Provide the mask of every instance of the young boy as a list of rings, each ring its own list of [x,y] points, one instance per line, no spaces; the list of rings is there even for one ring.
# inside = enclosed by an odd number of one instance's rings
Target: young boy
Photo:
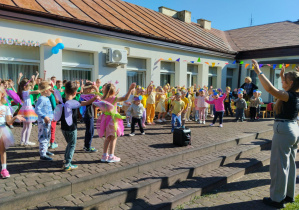
[[[177,123],[177,127],[181,127],[181,115],[183,111],[185,108],[185,104],[181,99],[181,92],[180,94],[179,92],[175,94],[175,99],[172,103],[171,107],[169,111],[170,112],[172,113],[172,119],[171,123],[172,125],[172,129],[171,131],[173,134],[175,125],[176,121]]]
[[[236,121],[238,122],[239,118],[240,119],[242,123],[244,119],[244,109],[248,108],[247,107],[247,104],[244,98],[243,99],[243,94],[242,92],[238,92],[238,98],[234,100],[231,100],[235,102],[236,108]]]
[[[65,152],[65,161],[64,170],[67,171],[75,169],[79,168],[78,167],[77,165],[72,165],[71,163],[75,149],[76,145],[77,137],[77,121],[78,109],[72,109],[72,125],[69,126],[66,121],[65,116],[64,110],[63,108],[61,119],[61,129],[67,143],[67,146]],[[72,82],[70,81],[65,84],[65,98],[63,99],[63,103],[65,103],[70,100],[72,100],[76,97],[78,88],[76,82]],[[87,101],[83,101],[81,102],[81,106],[86,106],[91,104],[98,98],[96,95],[95,97]]]
[[[92,141],[94,134],[94,109],[92,104],[88,104],[90,105],[87,105],[82,115],[83,119],[84,122],[86,127],[85,138],[84,146],[83,150],[85,150],[85,152],[97,152],[98,150],[91,146]],[[83,94],[91,94],[92,92],[92,90],[95,90],[97,92],[99,91],[97,87],[92,84],[94,83],[88,82],[84,85]],[[80,100],[81,102],[85,101],[84,99],[80,98]]]
[[[47,81],[44,81],[39,84],[40,95],[41,94],[35,106],[35,111],[38,116],[38,135],[39,145],[40,155],[40,159],[46,161],[52,161],[53,159],[48,156],[53,156],[54,154],[50,152],[48,152],[48,145],[50,140],[51,132],[51,122],[53,119],[53,111],[51,103],[48,97],[51,95],[51,87]]]
[[[145,133],[143,129],[142,122],[143,112],[144,114],[145,110],[141,102],[142,96],[134,96],[133,101],[133,102],[129,108],[127,110],[127,114],[132,117],[131,132],[129,135],[131,136],[135,136],[135,124],[138,123],[139,128],[142,135],[146,134]]]
[[[255,90],[253,91],[253,95],[250,99],[250,115],[251,121],[254,121],[256,116],[258,106],[260,105],[258,104],[263,104],[263,102],[261,102],[258,96],[258,92],[259,91]]]
[[[227,117],[230,112],[231,117],[233,117],[233,115],[231,107],[231,102],[232,96],[231,89],[228,85],[228,87],[226,87],[226,92],[230,93],[226,96],[226,97],[224,101],[225,111]]]

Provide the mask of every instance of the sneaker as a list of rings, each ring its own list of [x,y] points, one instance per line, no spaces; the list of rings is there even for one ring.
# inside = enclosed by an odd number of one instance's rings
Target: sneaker
[[[46,155],[47,156],[40,156],[40,160],[47,161],[52,161],[53,159]]]
[[[57,148],[58,146],[58,144],[54,142],[52,144],[51,142],[50,148],[53,149]]]
[[[135,136],[135,133],[130,133],[129,136]]]
[[[150,122],[146,123],[149,125],[152,125],[152,123]]]
[[[145,135],[145,132],[144,132],[142,133],[141,134],[141,135]]]
[[[164,122],[166,122],[166,119],[164,118],[161,120]]]
[[[54,156],[54,153],[52,153],[48,151],[46,153],[47,156]]]
[[[155,125],[154,121],[153,123],[152,121],[151,124]]]
[[[222,128],[224,126],[221,124],[218,126]]]
[[[28,141],[29,142],[25,143],[25,146],[32,146],[36,145],[36,143]]]
[[[78,166],[77,165],[67,164],[69,165],[64,165],[64,170],[67,171],[73,170],[78,168]]]
[[[107,162],[107,161],[109,157],[109,155],[105,156],[107,155],[102,155],[101,162]]]
[[[20,146],[25,146],[25,144],[26,143],[22,142],[21,141]]]
[[[12,125],[7,126],[11,129],[13,129],[15,127]]]
[[[130,128],[131,126],[131,124],[129,123],[127,123],[127,128]]]
[[[214,126],[213,122],[211,125],[210,123],[210,126]]]
[[[204,120],[202,124],[205,124],[205,122]]]
[[[143,126],[141,127],[146,128],[146,125],[144,124],[141,125]]]
[[[1,175],[3,179],[9,178],[10,176],[10,175],[7,169],[3,169],[1,172]]]
[[[199,124],[202,124],[202,120],[201,121],[200,119]]]
[[[164,122],[160,119],[159,118],[156,122],[160,123]]]
[[[119,157],[113,156],[111,157],[110,155],[107,161],[108,163],[119,162],[120,162],[121,159]]]
[[[241,119],[241,123],[242,122],[245,120]]]
[[[89,152],[94,153],[98,151],[98,150],[93,147],[87,148],[88,147],[84,147],[83,149],[85,152]]]

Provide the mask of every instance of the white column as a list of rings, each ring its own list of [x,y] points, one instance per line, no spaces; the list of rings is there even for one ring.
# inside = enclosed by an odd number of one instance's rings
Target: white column
[[[199,84],[202,88],[204,85],[208,86],[208,78],[209,70],[209,66],[204,64],[200,64],[199,66],[198,64],[198,76],[197,81],[198,79],[198,86]]]
[[[182,62],[183,61],[179,62],[176,62],[175,65],[175,86],[182,86],[187,85],[187,62]]]
[[[55,76],[57,80],[62,80],[62,49],[61,51],[60,49],[58,54],[53,54],[51,51],[52,47],[43,45],[41,45],[40,50],[40,72],[42,79],[44,76],[44,70],[48,71],[47,72],[46,75],[46,79],[51,77],[54,76]]]

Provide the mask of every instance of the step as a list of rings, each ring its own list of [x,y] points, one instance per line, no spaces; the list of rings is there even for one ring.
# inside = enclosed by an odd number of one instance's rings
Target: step
[[[65,182],[45,187],[25,194],[21,194],[14,197],[10,197],[2,198],[0,202],[0,209],[14,209],[15,207],[22,208],[35,205],[57,198],[80,192],[89,189],[93,189],[97,187],[125,177],[129,177],[139,173],[145,172],[154,169],[167,165],[173,164],[183,160],[187,160],[191,158],[199,157],[204,155],[231,147],[254,140],[258,137],[261,138],[272,133],[272,129],[269,129],[262,132],[245,135],[239,138],[233,138],[216,143],[208,144],[203,147],[193,148],[192,146],[185,150],[169,155],[156,158],[125,166],[120,168],[116,168],[107,172],[104,172],[87,176],[74,180],[68,180]]]
[[[95,189],[87,190],[80,193],[74,194],[65,197],[59,201],[55,201],[42,204],[42,207],[48,206],[59,205],[59,202],[66,203],[70,206],[75,207],[75,206],[87,209],[95,208],[100,209],[107,209],[113,206],[121,204],[137,198],[139,198],[159,190],[160,188],[164,188],[172,185],[178,181],[186,180],[190,177],[195,176],[204,172],[218,168],[222,165],[234,162],[236,160],[248,155],[255,154],[261,151],[261,149],[268,149],[271,145],[271,141],[265,139],[263,140],[255,140],[249,143],[245,143],[238,146],[232,147],[207,155],[180,161],[175,164],[164,166],[157,169],[142,173],[136,174],[131,178],[124,178]],[[75,204],[70,202],[67,202],[70,197],[79,198],[86,203],[81,205],[79,203]],[[182,164],[186,167],[178,169]],[[92,195],[91,192],[98,195]],[[152,179],[153,176],[158,178]]]
[[[184,181],[175,184],[168,188],[162,189],[154,193],[149,194],[141,198],[137,199],[132,202],[128,202],[110,209],[116,210],[119,209],[139,209],[150,210],[161,209],[165,210],[176,209],[180,209],[181,204],[187,203],[198,197],[235,180],[241,177],[250,172],[255,170],[260,167],[270,164],[270,151],[263,151],[259,153],[249,156],[245,159],[238,160],[234,163],[229,164],[218,168],[219,169],[212,170],[200,175],[194,176]],[[91,208],[94,209],[101,209],[99,208]]]

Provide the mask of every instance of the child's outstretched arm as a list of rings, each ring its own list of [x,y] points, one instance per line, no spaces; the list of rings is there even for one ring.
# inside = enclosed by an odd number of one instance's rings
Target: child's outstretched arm
[[[20,83],[21,79],[23,76],[22,72],[20,72],[19,75],[17,82],[18,86]]]
[[[26,121],[27,120],[20,115],[17,115],[13,117],[10,115],[6,115],[6,122],[8,125],[12,125],[15,120],[17,119],[22,122]]]
[[[118,100],[115,101],[120,102],[128,100],[131,94],[132,90],[136,87],[136,83],[132,83],[130,86],[128,91],[126,95],[122,97],[116,99]]]
[[[97,100],[101,100],[101,98],[100,97],[96,95],[96,96],[91,99],[87,101],[83,101],[81,102],[81,106],[86,106],[92,104],[95,100],[99,99]]]

